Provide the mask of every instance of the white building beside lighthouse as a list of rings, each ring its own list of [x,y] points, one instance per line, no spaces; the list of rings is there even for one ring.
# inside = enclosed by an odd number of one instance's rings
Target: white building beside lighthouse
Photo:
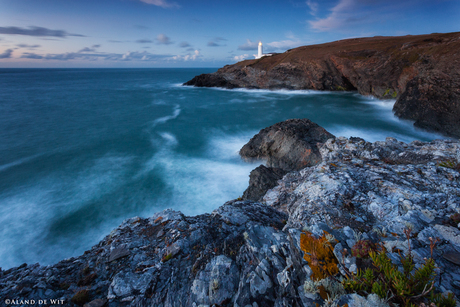
[[[255,55],[255,59],[259,59],[265,56],[270,56],[273,54],[264,54],[263,51],[263,46],[261,41],[259,41],[258,48],[258,53],[256,57]]]

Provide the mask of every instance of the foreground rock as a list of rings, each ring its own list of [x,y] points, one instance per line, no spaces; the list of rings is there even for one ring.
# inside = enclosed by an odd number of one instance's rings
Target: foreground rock
[[[277,184],[280,179],[286,174],[285,170],[278,168],[268,168],[263,165],[260,165],[250,173],[250,177],[249,184],[248,188],[243,193],[242,199],[247,200],[259,201],[265,194],[268,190],[274,188]]]
[[[250,160],[266,160],[269,167],[276,168],[280,168],[286,171],[299,170],[308,166],[312,166],[321,162],[321,155],[318,149],[329,139],[335,137],[317,124],[307,119],[291,119],[273,125],[267,128],[263,129],[248,142],[240,151],[240,155],[243,159]]]
[[[416,126],[453,136],[460,137],[460,72],[458,68],[460,64],[460,32],[454,33],[396,37],[379,37],[348,39],[320,45],[305,46],[289,50],[282,54],[278,54],[256,60],[246,60],[232,65],[228,65],[211,74],[202,74],[183,84],[204,87],[283,89],[344,90],[357,90],[364,95],[372,95],[379,98],[397,99],[393,109],[398,117],[414,120]]]
[[[283,302],[284,306],[300,305],[295,286],[300,286],[302,272],[299,253],[290,234],[281,230],[287,218],[285,214],[262,204],[243,202],[229,202],[212,213],[189,218],[179,212],[168,210],[158,213],[149,219],[136,218],[128,219],[97,245],[80,257],[67,259],[53,266],[26,265],[0,272],[0,297],[19,300],[34,299],[63,300],[67,306],[92,302],[117,306],[129,305],[136,306],[192,306],[217,304],[245,306],[254,302],[272,304],[276,301]],[[277,274],[287,268],[292,269],[291,275],[296,281],[285,288],[277,287]]]
[[[380,242],[394,263],[400,265],[399,254],[409,251],[408,243],[404,235],[404,228],[411,227],[413,235],[410,240],[412,254],[417,266],[430,256],[430,237],[442,239],[433,251],[438,273],[434,286],[438,292],[450,291],[460,297],[460,230],[451,216],[460,212],[460,142],[447,140],[443,141],[403,143],[389,137],[385,142],[368,143],[359,138],[339,138],[327,140],[318,150],[320,161],[317,165],[289,172],[263,196],[263,203],[247,201],[230,201],[210,214],[188,217],[176,211],[166,210],[146,219],[136,217],[125,221],[97,245],[79,257],[64,260],[52,266],[26,265],[0,272],[0,295],[1,299],[27,300],[62,300],[66,306],[201,306],[308,306],[324,305],[326,298],[312,281],[315,271],[315,263],[304,258],[308,254],[300,244],[301,231],[306,231],[316,237],[329,233],[339,271],[336,277],[364,267],[363,261],[347,253],[360,240],[368,240],[374,243]],[[355,306],[388,306],[375,295],[348,294],[335,282],[335,291],[328,304]],[[332,295],[333,280],[323,279],[320,286]]]

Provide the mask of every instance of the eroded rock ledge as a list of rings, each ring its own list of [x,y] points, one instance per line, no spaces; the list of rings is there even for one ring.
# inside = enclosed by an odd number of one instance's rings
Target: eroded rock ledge
[[[215,73],[200,75],[183,84],[204,87],[214,87],[260,89],[307,89],[336,91],[355,90],[364,95],[372,95],[379,98],[397,99],[393,110],[398,117],[414,120],[416,126],[460,138],[460,52],[460,32],[455,33],[394,37],[379,37],[348,39],[325,44],[299,47],[285,52],[256,60],[247,60],[221,68]]]
[[[406,226],[412,228],[411,249],[417,265],[424,263],[423,259],[430,256],[429,237],[442,239],[433,251],[438,273],[435,283],[436,290],[442,292],[450,291],[460,297],[460,230],[450,217],[460,211],[460,142],[450,140],[404,143],[388,137],[385,142],[370,143],[360,138],[330,138],[328,133],[324,131],[324,144],[318,147],[320,158],[315,165],[287,172],[262,198],[262,202],[242,200],[228,202],[210,214],[188,217],[177,211],[165,210],[149,218],[132,218],[125,221],[98,244],[78,257],[67,259],[51,266],[25,265],[0,272],[0,297],[4,299],[25,300],[56,299],[63,300],[66,306],[84,305],[88,307],[105,306],[312,306],[325,304],[325,298],[311,290],[312,263],[305,261],[300,242],[301,231],[307,231],[317,238],[327,232],[335,237],[334,254],[339,261],[340,277],[345,268],[354,272],[364,264],[349,253],[344,256],[344,249],[350,251],[358,239],[381,243],[394,263],[399,264],[399,252],[407,252],[408,246],[403,231]],[[375,295],[363,296],[341,292],[333,301],[340,306],[386,306]],[[266,148],[267,144],[262,142],[257,146]]]

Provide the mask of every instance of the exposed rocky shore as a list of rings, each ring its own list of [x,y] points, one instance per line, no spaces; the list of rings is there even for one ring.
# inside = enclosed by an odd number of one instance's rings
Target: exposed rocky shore
[[[290,120],[262,130],[239,152],[246,159],[260,158],[270,162],[253,175],[245,199],[229,201],[211,213],[190,217],[169,209],[148,218],[135,217],[125,221],[100,242],[82,255],[48,266],[33,264],[0,271],[0,303],[29,306],[45,299],[50,306],[62,302],[67,306],[242,306],[389,306],[375,294],[346,292],[340,285],[340,279],[369,265],[369,261],[349,253],[362,241],[382,248],[396,265],[401,265],[400,255],[410,252],[418,268],[431,256],[430,244],[434,238],[439,238],[432,255],[436,265],[436,277],[432,288],[439,293],[453,292],[458,300],[460,294],[460,142],[451,140],[404,143],[390,137],[383,142],[370,143],[360,138],[335,137],[309,120]],[[302,232],[310,238],[328,238],[322,246],[330,246],[334,265],[333,277],[318,278],[318,264],[302,242]],[[406,239],[407,229],[411,229],[410,240]]]
[[[245,88],[252,89],[306,89],[336,91],[355,90],[364,95],[372,95],[379,98],[397,99],[393,109],[397,116],[406,119],[414,120],[416,126],[460,138],[460,63],[460,32],[455,33],[421,35],[415,36],[359,38],[343,40],[325,44],[305,46],[289,50],[284,53],[253,60],[246,60],[232,65],[228,65],[211,74],[201,74],[184,84],[205,87]]]

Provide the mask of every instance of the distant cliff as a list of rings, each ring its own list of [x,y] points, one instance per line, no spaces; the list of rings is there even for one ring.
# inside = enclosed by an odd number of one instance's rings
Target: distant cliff
[[[306,89],[340,91],[356,90],[362,95],[372,95],[379,98],[397,99],[393,110],[398,117],[413,120],[416,126],[460,138],[460,32],[455,33],[394,37],[378,37],[349,39],[318,45],[304,46],[289,50],[284,53],[255,60],[247,60],[221,68],[215,73],[200,75],[183,84],[205,87],[284,89]]]

